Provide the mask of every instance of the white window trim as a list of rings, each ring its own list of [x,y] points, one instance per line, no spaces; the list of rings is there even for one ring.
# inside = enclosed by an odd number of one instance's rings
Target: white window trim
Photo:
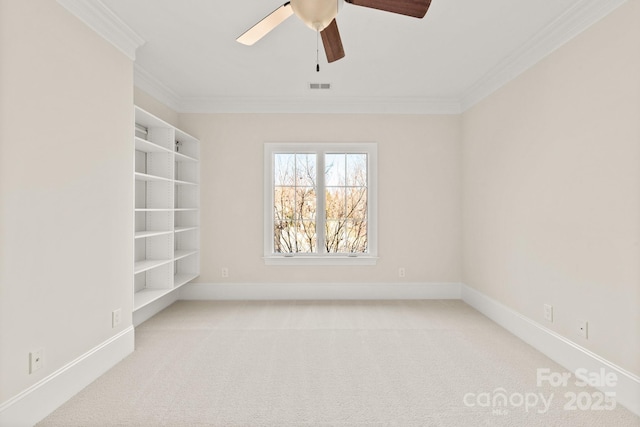
[[[377,246],[378,242],[377,235],[378,226],[377,221],[377,144],[370,142],[362,142],[358,143],[264,143],[264,260],[266,265],[375,265],[378,258]],[[334,153],[367,153],[368,157],[367,177],[368,227],[368,246],[369,252],[365,254],[277,254],[273,253],[273,225],[274,221],[273,198],[274,179],[273,174],[274,162],[274,154],[291,152],[302,153],[316,153],[318,157],[317,174],[324,170],[324,155]],[[318,197],[317,208],[319,214],[324,215],[324,197]],[[318,195],[324,194],[324,184],[318,187]],[[320,246],[320,238],[318,246],[324,248],[324,243]]]

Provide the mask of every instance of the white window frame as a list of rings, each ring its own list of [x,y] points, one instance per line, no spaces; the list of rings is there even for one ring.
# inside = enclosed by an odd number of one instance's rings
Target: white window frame
[[[377,231],[377,144],[373,142],[361,142],[357,143],[264,143],[264,260],[266,265],[375,265],[378,259],[377,244],[378,240]],[[286,254],[274,253],[273,249],[274,243],[273,229],[274,219],[274,155],[281,153],[315,153],[317,160],[316,172],[317,198],[317,223],[321,223],[322,228],[317,226],[316,230],[324,230],[325,200],[324,169],[325,154],[361,153],[367,155],[368,162],[367,169],[367,232],[368,254],[356,254],[304,253]],[[324,243],[320,244],[323,240],[318,238],[318,250],[325,251]]]

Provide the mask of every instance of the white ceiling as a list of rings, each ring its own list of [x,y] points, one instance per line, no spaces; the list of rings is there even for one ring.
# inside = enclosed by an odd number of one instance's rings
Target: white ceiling
[[[347,57],[328,65],[320,42],[320,72],[316,72],[316,35],[294,15],[253,46],[245,46],[234,41],[240,34],[282,4],[284,0],[101,0],[104,4],[146,42],[136,52],[136,85],[180,111],[261,111],[434,112],[455,113],[465,109],[525,69],[624,1],[618,0],[433,0],[426,17],[421,20],[345,3],[337,19]],[[310,82],[329,82],[333,88],[328,91],[312,91],[307,88]]]

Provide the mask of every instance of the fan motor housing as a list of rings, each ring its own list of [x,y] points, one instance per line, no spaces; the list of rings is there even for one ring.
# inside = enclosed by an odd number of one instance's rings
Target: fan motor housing
[[[293,11],[307,26],[315,31],[322,31],[331,23],[341,9],[343,4],[344,0],[291,0],[290,3]]]

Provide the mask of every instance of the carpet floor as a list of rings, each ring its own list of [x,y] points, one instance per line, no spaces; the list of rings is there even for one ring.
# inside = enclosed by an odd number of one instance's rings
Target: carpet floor
[[[566,386],[553,387],[547,382],[538,385],[537,369],[548,369],[548,373],[562,373],[566,370],[462,302],[455,300],[428,300],[424,301],[355,301],[177,302],[136,329],[136,351],[37,425],[42,426],[467,426],[640,426],[640,418],[605,398],[595,389],[579,386],[571,379]]]

